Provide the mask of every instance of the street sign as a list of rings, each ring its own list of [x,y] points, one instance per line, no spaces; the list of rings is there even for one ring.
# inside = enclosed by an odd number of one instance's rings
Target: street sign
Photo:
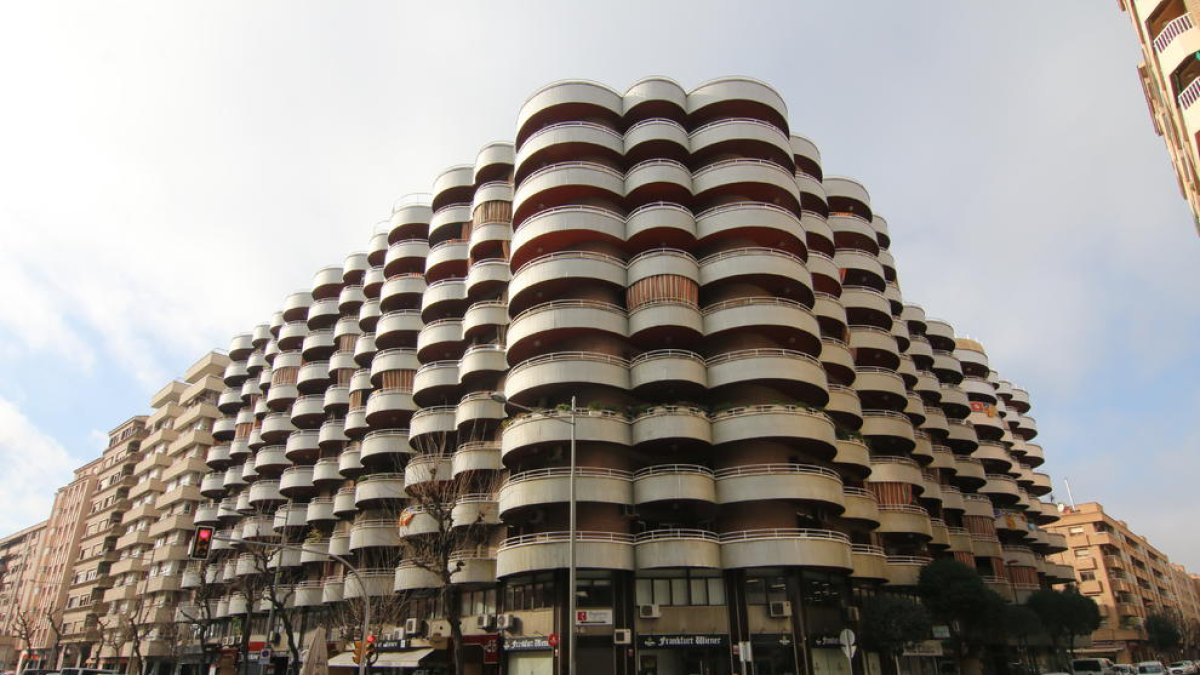
[[[547,639],[547,641],[550,647],[555,648],[558,646],[559,642],[558,633],[550,633]]]
[[[855,633],[851,629],[847,628],[841,631],[839,635],[839,640],[841,644],[841,649],[848,659],[853,659],[857,650]]]
[[[576,611],[576,623],[580,625],[611,625],[613,622],[613,611],[610,609],[587,609]]]
[[[259,659],[260,663],[264,664],[269,663],[272,657],[272,650],[269,648],[263,648],[259,653]]]

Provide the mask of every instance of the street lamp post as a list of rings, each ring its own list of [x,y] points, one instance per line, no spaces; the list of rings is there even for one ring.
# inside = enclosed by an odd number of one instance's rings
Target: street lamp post
[[[252,541],[236,537],[225,537],[214,534],[212,540],[270,548],[296,550],[328,556],[344,566],[359,584],[364,601],[364,615],[361,630],[361,639],[363,645],[367,644],[370,633],[370,599],[365,585],[356,568],[340,555],[299,544],[290,544],[271,542]],[[367,659],[361,659],[358,668],[359,675],[367,675],[368,665]]]
[[[576,475],[577,415],[576,397],[572,395],[570,403],[570,413],[567,421],[557,417],[548,418],[570,425],[569,460],[569,527],[568,598],[568,675],[576,675],[577,589],[576,541],[577,537],[576,503]],[[503,394],[497,392],[492,394],[492,399],[530,413],[539,412],[531,408],[508,400]]]

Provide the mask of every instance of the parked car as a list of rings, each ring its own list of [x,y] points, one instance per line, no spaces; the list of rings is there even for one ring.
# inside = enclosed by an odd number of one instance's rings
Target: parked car
[[[1137,669],[1138,675],[1166,675],[1167,673],[1166,669],[1161,661],[1145,661],[1137,663]]]
[[[1196,668],[1190,661],[1179,661],[1170,664],[1167,666],[1168,670],[1171,675],[1196,675]]]
[[[92,668],[69,667],[61,669],[59,675],[121,675],[116,671]]]
[[[1104,658],[1081,658],[1079,659],[1074,659],[1071,664],[1071,670],[1076,675],[1114,675],[1114,664],[1110,659]]]
[[[1114,664],[1113,669],[1115,675],[1136,675],[1137,671],[1134,665],[1128,664]]]

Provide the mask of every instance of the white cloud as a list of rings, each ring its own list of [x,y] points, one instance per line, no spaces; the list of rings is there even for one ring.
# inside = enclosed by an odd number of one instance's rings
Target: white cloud
[[[51,437],[33,425],[27,417],[10,401],[0,398],[0,465],[5,468],[0,474],[0,494],[4,495],[5,508],[0,509],[0,533],[8,533],[49,517],[55,489],[71,481],[73,467],[78,463]]]

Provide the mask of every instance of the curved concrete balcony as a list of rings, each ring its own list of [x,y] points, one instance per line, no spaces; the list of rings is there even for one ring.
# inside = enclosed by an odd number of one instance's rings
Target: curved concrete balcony
[[[330,604],[339,602],[344,599],[344,587],[345,583],[343,579],[330,577],[322,580],[322,594],[321,598],[323,604]]]
[[[440,588],[443,584],[439,575],[410,562],[403,562],[395,569],[393,589],[398,592],[436,588]]]
[[[874,545],[854,544],[851,548],[851,555],[852,565],[851,577],[861,579],[876,581],[886,581],[888,577],[887,557],[883,548]]]
[[[865,366],[859,366],[854,369],[856,374],[852,387],[864,406],[874,409],[883,409],[895,411],[900,411],[904,409],[907,403],[907,394],[903,380],[900,375],[891,370],[884,368]]]
[[[418,273],[413,273],[389,277],[382,285],[377,310],[383,314],[404,310],[419,309],[421,305],[423,296],[427,289],[426,282],[423,275]],[[370,303],[365,303],[363,307],[364,311]]]
[[[793,500],[819,503],[832,506],[839,511],[844,509],[843,483],[836,472],[819,466],[799,464],[748,464],[720,469],[715,472],[717,503],[724,504],[770,500]]]
[[[360,461],[367,466],[385,466],[398,465],[407,457],[416,453],[409,442],[409,435],[407,430],[378,430],[369,433],[362,439]]]
[[[801,199],[795,177],[790,169],[781,167],[774,163],[753,159],[733,159],[711,164],[700,169],[693,174],[693,188],[697,198],[703,200],[713,195],[723,194],[732,185],[736,185],[732,196],[779,204],[797,214],[801,208]]]
[[[888,331],[892,330],[892,306],[879,290],[863,286],[844,286],[841,293],[841,303],[846,309],[846,321],[858,325],[868,325]],[[892,343],[892,352],[896,351],[895,340],[893,336]]]
[[[871,473],[869,478],[871,482],[892,483],[903,483],[913,486],[918,494],[924,489],[924,477],[918,463],[906,457],[881,456],[877,455],[870,458]]]
[[[704,359],[694,352],[679,350],[657,350],[641,354],[630,363],[628,370],[629,384],[641,396],[648,396],[657,391],[677,392],[681,396],[691,393],[702,395],[707,386],[707,368]]]
[[[703,308],[704,335],[711,338],[732,332],[751,332],[775,337],[782,344],[815,357],[819,355],[821,350],[820,328],[810,309],[797,302],[780,298],[750,297],[716,303]]]
[[[942,320],[929,317],[925,318],[925,334],[934,349],[950,353],[956,346],[956,342],[953,328],[946,322]]]
[[[340,288],[331,297],[315,300],[309,308],[307,316],[307,324],[310,330],[318,330],[330,328],[336,323],[340,316],[340,312],[337,294]]]
[[[368,548],[391,548],[400,546],[400,536],[399,527],[395,519],[389,518],[364,519],[354,522],[350,530],[349,547],[352,552]]]
[[[348,575],[343,579],[340,587],[342,599],[349,600],[364,597],[384,597],[391,596],[393,592],[394,569],[359,569],[358,576]],[[337,593],[327,593],[324,598],[325,602],[334,602],[331,597]],[[328,584],[325,590],[329,590]]]
[[[230,417],[225,417],[214,420],[212,434],[217,441],[224,442],[228,442],[234,437],[236,422],[234,418]]]
[[[247,539],[267,539],[275,537],[273,516],[255,516],[243,519],[240,524],[240,537]],[[244,556],[252,562],[254,561],[254,556]],[[241,566],[239,557],[239,567]]]
[[[862,405],[856,392],[851,388],[831,383],[828,387],[829,393],[829,400],[824,407],[825,413],[835,420],[839,426],[855,430],[859,429],[862,424]]]
[[[276,476],[285,469],[292,466],[292,461],[285,456],[285,446],[277,445],[261,447],[254,455],[254,467],[259,474],[265,476]]]
[[[451,278],[432,283],[426,290],[421,299],[421,311],[422,319],[427,323],[443,318],[460,317],[463,313],[468,303],[468,299],[464,280],[460,278]]]
[[[411,345],[424,326],[419,310],[413,309],[391,311],[382,315],[378,322],[374,339],[375,347],[380,350],[389,350]]]
[[[836,454],[832,462],[856,474],[865,475],[870,472],[870,453],[864,441],[856,439],[840,439],[836,440]]]
[[[207,502],[196,505],[194,521],[197,525],[214,525],[219,523],[220,518],[219,511],[220,507],[217,502]]]
[[[817,359],[803,352],[780,349],[750,349],[723,353],[708,359],[706,363],[708,370],[708,387],[713,391],[725,386],[748,385],[760,385],[815,406],[824,406],[828,401],[827,383],[823,367]]]
[[[843,292],[840,271],[833,262],[830,256],[818,250],[810,250],[808,254],[807,265],[813,280],[813,286],[816,293],[824,293],[840,298]],[[883,323],[883,317],[877,317],[874,323]],[[845,306],[843,302],[843,311]]]
[[[621,338],[628,335],[628,323],[625,310],[620,306],[604,302],[571,300],[564,300],[540,304],[523,311],[512,319],[506,338],[507,349],[515,363],[551,351],[565,338],[587,333],[604,333]]]
[[[898,370],[901,365],[900,350],[897,345],[896,338],[887,330],[874,326],[851,325],[849,329],[850,335],[849,345],[855,356],[856,365],[866,367],[880,367],[890,370]]]
[[[880,522],[880,507],[877,499],[871,491],[865,489],[852,487],[843,487],[843,501],[845,509],[841,517],[844,519],[862,521],[877,526]]]
[[[435,179],[433,185],[431,207],[435,215],[448,204],[466,201],[470,198],[474,184],[473,165],[456,165],[443,170]]]
[[[1046,540],[1044,545],[1048,553],[1059,553],[1068,550],[1067,541],[1065,535],[1055,532],[1043,532]]]
[[[973,425],[964,420],[947,418],[947,436],[944,443],[956,452],[963,453],[972,453],[978,446],[978,439]]]
[[[849,570],[853,568],[851,557],[851,543],[846,535],[836,531],[813,529],[760,529],[724,533],[720,535],[722,567],[728,569],[780,566],[795,566],[802,561],[804,567]]]
[[[536,303],[539,298],[572,293],[580,287],[600,289],[607,287],[623,290],[626,286],[626,265],[620,258],[597,253],[574,251],[566,251],[538,256],[522,265],[514,272],[508,289],[510,312],[520,312]]]
[[[459,496],[451,511],[451,523],[454,528],[481,526],[501,525],[496,497],[489,493],[477,493],[475,494],[466,494]]]
[[[308,506],[305,504],[297,504],[293,503],[284,505],[277,509],[273,518],[273,527],[274,531],[294,530],[298,528],[303,528],[307,526],[307,512]]]
[[[959,488],[949,485],[940,485],[942,496],[942,507],[943,511],[965,511],[965,502],[961,491]]]
[[[618,120],[622,110],[621,95],[604,85],[584,80],[562,80],[544,86],[526,99],[518,115],[517,146],[521,146],[536,129],[564,119],[577,119],[583,117]]]
[[[821,353],[819,359],[828,376],[831,381],[848,385],[853,383],[856,373],[853,357],[847,344],[840,339],[829,337],[823,337]]]
[[[585,384],[591,387],[606,387],[623,391],[628,390],[630,385],[629,364],[626,360],[605,354],[582,352],[559,352],[524,361],[510,370],[505,381],[505,397],[521,405],[536,404],[538,398],[548,393],[558,391],[572,391]]]
[[[355,506],[359,509],[365,509],[382,508],[390,504],[396,504],[408,498],[408,494],[405,490],[404,475],[399,473],[383,473],[365,476],[359,479],[354,488],[354,498]]]
[[[293,604],[297,607],[307,607],[318,606],[322,604],[323,588],[323,584],[321,580],[314,580],[310,581],[303,581],[296,584],[293,599]]]
[[[546,209],[596,199],[618,202],[624,195],[624,177],[620,172],[599,163],[583,161],[554,163],[526,175],[517,186],[513,196],[513,226],[518,229],[524,220]]]
[[[424,272],[426,258],[429,254],[430,248],[427,239],[411,239],[395,242],[389,246],[384,263],[384,275],[388,278],[402,274],[420,274]]]
[[[367,401],[365,416],[367,423],[372,427],[393,427],[405,424],[417,408],[413,400],[412,393],[400,390],[377,390],[372,392]]]
[[[875,251],[844,247],[839,247],[833,258],[835,265],[844,271],[843,285],[853,287],[868,287],[883,293],[886,287],[886,278],[884,269]]]
[[[287,410],[301,393],[295,385],[273,384],[267,392],[266,401],[267,405],[272,411],[279,412]]]
[[[553,410],[518,416],[503,431],[501,441],[501,451],[503,455],[549,445],[559,445],[569,442],[570,425],[565,422],[569,419],[569,412]],[[628,447],[631,443],[630,425],[623,416],[605,411],[579,411],[576,420],[577,441],[581,443],[595,443]]]
[[[717,501],[715,476],[709,468],[698,465],[674,464],[665,464],[644,468],[635,473],[633,479],[633,501],[637,504],[645,504],[670,501],[696,502],[706,504],[713,504]]]
[[[287,322],[281,327],[278,340],[277,341],[279,349],[284,352],[293,351],[299,352],[303,345],[304,340],[307,336],[309,332],[307,322],[303,320]],[[277,363],[272,366],[278,367]]]
[[[978,438],[982,441],[986,440],[997,441],[1001,440],[1007,430],[1003,421],[992,409],[991,414],[985,410],[973,410],[966,420],[975,428]]]
[[[350,439],[345,433],[345,421],[342,419],[328,419],[322,424],[318,434],[318,444],[321,449],[335,451],[341,448]]]
[[[218,473],[211,473],[205,476],[201,482],[201,494],[211,499],[217,499],[225,495],[224,479],[225,475],[223,471]]]
[[[910,453],[916,445],[916,441],[912,423],[907,416],[897,412],[878,410],[863,410],[863,423],[860,433],[869,441],[873,448],[897,450]]]
[[[676,451],[682,448],[693,448],[706,446],[711,443],[711,429],[707,414],[704,410],[683,406],[655,406],[644,411],[633,420],[631,428],[631,439],[633,444],[647,451],[659,450]]]
[[[748,440],[779,439],[826,455],[831,458],[836,454],[836,438],[832,421],[822,413],[795,406],[783,405],[742,406],[712,415],[712,427],[713,445],[742,442]]]
[[[826,333],[833,332],[840,335],[842,331],[848,326],[848,320],[845,308],[838,297],[827,292],[816,292],[814,296],[813,312],[822,326],[826,328]]]
[[[325,390],[323,397],[323,407],[327,415],[333,415],[342,416],[347,412],[349,405],[349,387],[334,385]]]
[[[641,161],[645,159],[658,157],[684,159],[688,156],[690,143],[688,133],[680,123],[674,120],[660,117],[654,117],[639,121],[628,128],[623,137],[623,153],[632,161]]]
[[[291,420],[293,425],[300,429],[313,429],[319,427],[325,418],[324,399],[324,394],[299,396],[293,403],[291,409]]]
[[[467,438],[475,430],[497,424],[507,417],[503,404],[492,399],[490,392],[477,392],[463,397],[455,409],[455,428]]]
[[[563,569],[568,568],[570,532],[546,532],[507,538],[502,542],[497,552],[496,575],[501,577],[544,570]],[[577,567],[587,569],[633,570],[635,566],[634,539],[630,534],[583,531],[576,533],[576,555]]]
[[[696,235],[702,244],[709,244],[725,239],[750,240],[760,245],[770,247],[786,241],[785,246],[776,246],[782,250],[798,253],[802,250],[803,240],[798,234],[804,232],[794,211],[772,204],[770,198],[761,201],[747,202],[736,202],[707,209],[695,215]],[[779,175],[788,173],[776,166],[765,171],[774,175],[777,170]],[[796,185],[789,175],[793,189]]]
[[[344,477],[350,479],[355,478],[363,473],[365,469],[361,460],[361,447],[351,446],[344,449],[338,456],[338,472]]]
[[[403,537],[413,537],[437,533],[443,530],[445,523],[440,521],[423,507],[417,506],[409,506],[401,513],[400,522],[401,533]],[[443,507],[447,509],[453,508],[448,504]]]
[[[337,304],[339,313],[348,316],[357,316],[362,304],[366,301],[366,297],[363,286],[359,285],[351,285],[343,287],[338,296]]]
[[[491,299],[501,295],[511,279],[511,273],[509,264],[504,258],[474,262],[466,274],[465,290],[469,300]]]
[[[382,373],[396,371],[415,371],[419,369],[420,363],[415,349],[388,349],[377,353],[371,363],[371,380],[377,387],[382,385]]]
[[[935,502],[940,506],[943,502],[943,494],[941,486],[937,479],[936,475],[929,471],[925,471],[923,475],[924,476],[923,485],[923,491],[920,496],[920,500]]]
[[[986,482],[984,467],[980,461],[971,457],[955,454],[954,459],[956,472],[952,480],[962,488],[972,490],[982,487]]]
[[[1014,443],[1012,451],[1016,454],[1019,449],[1023,450],[1022,460],[1032,468],[1036,468],[1040,466],[1044,463],[1044,452],[1040,445],[1021,441]]]
[[[947,419],[944,413],[940,407],[930,406],[924,406],[923,410],[925,419],[920,426],[921,430],[926,432],[935,434],[940,438],[944,438],[949,432]]]
[[[724,77],[703,83],[687,93],[687,111],[692,118],[700,120],[734,116],[739,112],[750,113],[746,116],[774,124],[782,130],[786,130],[788,114],[786,106],[778,93],[767,84],[745,77]]]
[[[499,491],[499,509],[502,516],[519,509],[569,502],[570,471],[564,467],[532,470],[510,475]],[[588,467],[577,467],[575,479],[577,502],[628,505],[633,504],[632,474],[626,471]]]
[[[324,498],[313,498],[305,507],[305,522],[310,525],[320,524],[335,521],[337,518],[334,512],[334,501],[332,497],[326,497]]]
[[[412,491],[428,483],[442,482],[452,480],[452,460],[449,454],[442,455],[423,455],[415,457],[406,465],[404,473],[406,490]],[[444,451],[438,447],[437,451]],[[449,452],[449,447],[444,450]]]
[[[509,321],[507,309],[507,304],[502,301],[486,301],[475,303],[469,306],[463,315],[463,333],[466,340],[480,339],[484,336],[494,334],[501,328],[508,325]]]
[[[306,564],[319,563],[324,564],[330,560],[328,555],[330,542],[330,538],[326,537],[312,540],[306,540],[303,544],[304,549],[300,553],[300,564]]]
[[[423,408],[413,415],[410,427],[410,446],[420,451],[428,452],[448,452],[452,446],[453,435],[456,431],[456,406],[436,406],[438,407]]]
[[[932,538],[931,524],[928,512],[919,506],[911,505],[879,504],[880,523],[877,532],[884,535],[906,535],[913,536],[927,540]]]
[[[719,535],[706,530],[686,529],[660,529],[640,533],[634,539],[635,558],[637,569],[685,568],[704,568],[715,569],[721,567],[721,545]]]
[[[791,145],[787,136],[776,124],[750,118],[725,117],[698,127],[690,133],[689,138],[692,154],[703,157],[726,153],[772,161],[790,171],[794,168]]]
[[[920,570],[931,562],[931,558],[915,556],[890,556],[886,556],[886,584],[890,586],[916,586],[919,582]]]
[[[996,473],[1008,473],[1014,469],[1014,463],[1005,446],[998,441],[981,441],[971,456],[983,462]]]
[[[239,387],[231,387],[224,390],[217,400],[217,409],[224,414],[229,415],[235,414],[241,407],[243,402]]]
[[[459,201],[449,203],[433,212],[429,220],[427,239],[431,244],[429,258],[433,257],[433,252],[436,246],[451,240],[459,239],[462,234],[464,224],[469,223],[472,219],[473,203],[476,199],[472,196],[471,202]],[[428,257],[427,259],[427,273],[428,271]]]
[[[473,585],[492,586],[496,580],[496,552],[491,550],[481,549],[479,550],[462,550],[452,553],[449,559],[449,568],[451,572],[451,583],[458,585]]]
[[[932,369],[941,381],[956,384],[962,381],[963,377],[962,366],[952,352],[940,350],[935,348],[933,351],[933,360]]]
[[[1052,481],[1049,475],[1039,472],[1032,472],[1032,485],[1028,490],[1034,497],[1041,497],[1046,495],[1053,491]]]
[[[304,463],[310,463],[315,461],[319,455],[319,430],[299,430],[289,435],[285,447],[285,456],[293,462]]]
[[[959,384],[971,400],[983,401],[992,404],[997,403],[997,395],[996,388],[992,384],[982,377],[976,376],[968,376]]]
[[[695,344],[703,334],[703,323],[701,313],[697,305],[686,302],[664,300],[644,303],[628,311],[628,336],[637,344],[660,344],[664,343],[684,345]]]
[[[287,497],[293,498],[300,497],[307,497],[316,494],[316,488],[313,482],[313,466],[294,466],[284,471],[281,476],[280,483],[280,493]]]
[[[465,383],[484,378],[494,378],[508,370],[505,349],[503,345],[493,344],[474,345],[465,351],[458,366],[458,372]]]
[[[638,207],[649,203],[668,202],[685,202],[690,199],[692,191],[692,176],[690,170],[683,164],[672,159],[656,158],[642,161],[629,168],[624,177],[624,188],[626,203],[631,207]]]
[[[339,489],[334,496],[334,514],[340,518],[349,518],[354,516],[357,512],[357,508],[355,504],[356,487],[351,486]]]
[[[293,321],[304,318],[313,299],[310,291],[306,290],[302,290],[289,294],[285,300],[281,312],[284,321]]]
[[[361,306],[358,313],[358,324],[362,332],[356,342],[355,359],[363,366],[369,365],[369,361],[374,352],[373,339],[368,339],[368,335],[372,336],[380,317],[384,311],[379,300],[375,299],[370,299]],[[385,311],[391,311],[396,308],[390,308]]]
[[[978,490],[986,495],[996,503],[1001,504],[1014,504],[1020,501],[1021,495],[1016,481],[1007,475],[988,473],[985,478],[985,484]]]
[[[691,211],[679,204],[663,203],[645,204],[630,212],[624,223],[625,238],[632,250],[645,250],[650,247],[663,245],[689,249],[694,245],[696,238],[696,227],[695,218]]]
[[[621,214],[615,211],[591,206],[563,206],[543,211],[523,222],[513,233],[511,262],[515,270],[523,267],[545,251],[566,251],[584,242],[620,245],[624,242],[626,225]]]
[[[468,241],[470,257],[475,261],[495,260],[505,258],[505,252],[511,248],[512,231],[511,224],[506,221],[484,222],[472,226]],[[468,292],[471,293],[470,289],[472,285],[468,280]],[[507,262],[502,260],[504,268],[508,268]]]
[[[249,489],[249,500],[252,505],[267,505],[285,501],[287,499],[280,493],[280,480],[259,480],[252,484]]]
[[[363,272],[361,281],[364,294],[368,299],[373,298],[378,300],[381,287],[385,280],[382,265],[387,245],[386,238],[378,250],[378,261],[372,264]],[[378,234],[370,239],[373,243],[378,241]],[[405,236],[397,239],[397,241],[407,239],[412,237]]]
[[[452,474],[455,478],[462,473],[478,471],[500,471],[504,469],[498,442],[480,441],[459,444],[452,458]]]
[[[223,470],[228,467],[231,462],[230,449],[230,445],[215,445],[210,447],[207,452],[205,461],[208,467],[214,470]]]
[[[223,376],[223,381],[226,387],[235,388],[240,387],[246,380],[249,376],[246,362],[244,360],[238,361],[235,360],[230,362],[225,368]]]
[[[466,275],[468,264],[468,243],[464,240],[451,240],[442,242],[431,248],[426,259],[425,272],[427,283],[431,283],[452,277],[462,278]]]
[[[917,380],[913,385],[914,392],[921,396],[923,400],[933,403],[935,405],[939,403],[941,398],[942,390],[936,378],[929,372],[925,370],[918,370],[917,375]]]
[[[233,362],[245,361],[254,347],[251,333],[246,333],[237,335],[232,338],[227,351],[230,359]]]
[[[1016,423],[1013,431],[1024,440],[1029,441],[1037,436],[1036,422],[1034,418],[1023,414],[1016,415]]]
[[[456,400],[460,397],[461,383],[459,375],[459,365],[457,360],[428,362],[418,370],[413,379],[413,390],[412,395],[414,403],[420,406],[430,406],[439,404],[447,400]],[[421,413],[414,413],[414,419]]]

